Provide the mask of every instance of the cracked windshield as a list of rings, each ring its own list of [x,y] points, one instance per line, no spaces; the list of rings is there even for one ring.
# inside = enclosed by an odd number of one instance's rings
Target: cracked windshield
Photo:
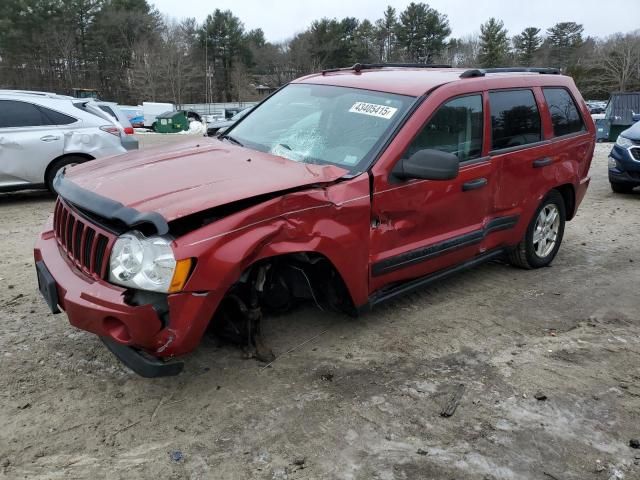
[[[403,116],[414,98],[405,96],[335,86],[290,84],[250,114],[229,133],[228,137],[246,147],[284,157],[294,161],[321,164],[333,164],[354,171],[367,164],[371,154]]]

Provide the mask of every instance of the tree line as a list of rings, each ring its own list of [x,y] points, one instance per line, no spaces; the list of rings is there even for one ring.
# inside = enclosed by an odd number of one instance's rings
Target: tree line
[[[363,63],[405,62],[431,64],[442,63],[458,67],[553,66],[574,77],[584,96],[590,98],[607,98],[610,92],[640,89],[640,31],[613,34],[605,39],[585,36],[583,26],[574,22],[560,22],[545,30],[534,25],[512,35],[500,19],[490,18],[479,26],[479,33],[453,39],[447,16],[426,4],[412,2],[401,12],[389,6],[375,22],[350,17],[339,19],[323,18],[315,21],[304,31],[281,43],[268,42],[261,29],[247,30],[241,20],[228,10],[215,9],[201,24],[192,18],[178,20],[162,15],[145,0],[1,0],[0,5],[0,88],[32,89],[69,93],[71,88],[93,88],[99,90],[101,98],[135,104],[144,100],[184,103],[251,100],[260,96],[258,86],[277,87],[299,76],[324,69]]]

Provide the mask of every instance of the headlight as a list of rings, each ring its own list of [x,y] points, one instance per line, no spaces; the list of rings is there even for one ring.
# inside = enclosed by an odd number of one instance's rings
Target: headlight
[[[617,145],[621,147],[626,148],[630,147],[634,145],[634,142],[627,138],[621,135],[619,135],[616,141],[616,145]]]
[[[176,262],[170,239],[158,236],[146,237],[138,231],[132,231],[120,236],[115,242],[111,252],[110,261],[109,281],[113,283],[128,287],[145,290],[168,293],[181,289],[185,282],[190,270],[191,260]],[[176,273],[180,274],[180,279],[174,279]],[[185,268],[184,262],[188,263]]]

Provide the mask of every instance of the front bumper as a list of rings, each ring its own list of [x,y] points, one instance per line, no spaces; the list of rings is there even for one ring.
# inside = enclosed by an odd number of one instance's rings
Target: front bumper
[[[184,292],[168,295],[167,300],[169,308],[168,319],[159,315],[153,304],[135,305],[128,304],[125,299],[127,289],[90,277],[77,269],[60,251],[53,231],[43,232],[37,242],[34,252],[35,262],[43,262],[55,282],[58,304],[67,315],[70,323],[76,327],[98,335],[108,342],[114,342],[119,346],[130,347],[152,356],[168,358],[188,353],[196,348],[214,313],[222,296],[214,292],[204,292],[198,293]]]
[[[610,182],[637,186],[640,185],[640,161],[636,160],[628,149],[615,145],[611,151],[609,157],[615,161],[615,166],[610,166],[608,172]]]

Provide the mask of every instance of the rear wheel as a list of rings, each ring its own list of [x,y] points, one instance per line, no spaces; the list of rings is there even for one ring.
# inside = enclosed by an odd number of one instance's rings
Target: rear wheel
[[[547,195],[538,208],[527,230],[523,239],[508,255],[510,263],[521,268],[529,269],[543,267],[549,265],[555,257],[562,241],[566,219],[566,207],[562,196],[558,191],[554,190]]]
[[[634,187],[633,185],[626,184],[622,183],[618,183],[610,182],[611,188],[613,192],[618,193],[624,194],[627,193],[631,193]]]
[[[50,191],[54,192],[53,181],[58,172],[65,167],[70,166],[76,165],[84,162],[88,159],[83,157],[77,156],[68,156],[63,158],[62,158],[55,161],[50,165],[45,176],[45,183],[47,187]]]

